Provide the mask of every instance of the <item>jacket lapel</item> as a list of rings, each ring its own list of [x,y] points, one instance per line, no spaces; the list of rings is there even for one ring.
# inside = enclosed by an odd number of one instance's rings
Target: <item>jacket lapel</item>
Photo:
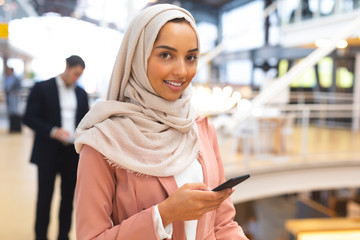
[[[54,102],[54,108],[55,106],[54,113],[56,114],[56,118],[58,119],[60,125],[58,126],[61,127],[61,119],[60,102],[58,88],[55,78],[52,78],[51,86],[52,86],[51,90]]]
[[[168,196],[169,196],[175,192],[178,188],[174,177],[172,176],[170,177],[158,177],[158,179],[162,186],[165,190]],[[173,222],[173,238],[171,239],[182,240],[186,240],[184,222],[182,221],[177,221]]]
[[[200,142],[199,151],[199,161],[202,167],[203,173],[203,180],[204,184],[208,185],[208,176],[206,166],[204,163],[204,159],[203,154],[201,150],[201,141],[198,142]],[[196,234],[196,239],[200,239],[200,237],[202,234],[204,230],[205,218],[205,214],[198,220]]]

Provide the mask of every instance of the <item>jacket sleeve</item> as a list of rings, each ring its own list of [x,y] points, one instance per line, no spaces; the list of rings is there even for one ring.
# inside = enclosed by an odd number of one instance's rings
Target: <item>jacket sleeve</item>
[[[44,112],[43,105],[45,100],[43,97],[41,86],[37,83],[36,83],[31,90],[31,91],[28,97],[26,109],[25,114],[23,118],[23,122],[37,133],[43,136],[48,137],[50,136],[50,132],[53,127],[52,125],[45,121],[40,117],[42,113],[43,110]]]
[[[78,86],[76,88],[77,103],[78,105],[76,120],[76,125],[78,125],[83,117],[84,117],[89,110],[89,99],[87,92],[82,88]]]
[[[154,207],[143,210],[124,220],[119,224],[114,226],[112,221],[113,207],[113,200],[115,196],[116,182],[114,168],[103,158],[105,157],[91,147],[84,145],[80,153],[80,157],[78,169],[77,183],[75,196],[76,216],[76,234],[78,240],[99,239],[117,240],[124,239],[159,239],[156,233],[154,219]]]
[[[248,240],[244,233],[242,229],[238,224],[238,223],[233,220],[235,216],[236,212],[230,197],[224,201],[216,211],[215,228],[215,234],[217,240]],[[219,148],[216,134],[215,129],[213,125],[209,124],[210,132],[209,136],[213,137],[212,138],[212,143],[215,154],[218,162],[219,174],[220,179],[225,180],[224,170]]]

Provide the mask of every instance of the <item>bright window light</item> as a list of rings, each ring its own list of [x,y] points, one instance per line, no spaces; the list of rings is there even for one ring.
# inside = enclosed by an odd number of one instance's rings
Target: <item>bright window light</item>
[[[299,233],[297,239],[298,240],[356,240],[360,239],[360,230],[351,230],[345,231],[347,230],[343,230],[339,231],[325,231],[307,232]]]
[[[100,93],[106,92],[113,66],[123,35],[121,32],[111,29],[99,27],[91,23],[68,17],[63,17],[54,14],[46,16],[25,18],[14,20],[9,23],[9,42],[15,47],[27,53],[34,59],[29,65],[35,76],[34,80],[39,81],[48,79],[64,71],[65,67],[65,58],[71,55],[75,54],[80,56],[84,59],[86,66],[85,70],[79,82],[84,87],[87,92],[91,93],[95,92]]]
[[[330,44],[330,40],[328,39],[319,39],[315,41],[315,46],[319,48],[322,48],[328,46]]]

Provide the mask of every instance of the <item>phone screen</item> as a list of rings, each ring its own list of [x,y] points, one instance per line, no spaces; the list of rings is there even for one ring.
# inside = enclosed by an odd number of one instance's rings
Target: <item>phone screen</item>
[[[232,178],[221,184],[213,189],[211,190],[214,191],[220,191],[227,188],[231,188],[242,182],[250,177],[250,174],[246,174],[246,175],[239,176],[234,178]]]

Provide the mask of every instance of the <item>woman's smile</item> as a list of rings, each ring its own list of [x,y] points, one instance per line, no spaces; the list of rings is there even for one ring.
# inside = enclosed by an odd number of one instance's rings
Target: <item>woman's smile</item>
[[[175,91],[177,91],[181,90],[181,86],[185,83],[183,82],[178,82],[166,80],[163,81],[170,86],[168,87]]]

